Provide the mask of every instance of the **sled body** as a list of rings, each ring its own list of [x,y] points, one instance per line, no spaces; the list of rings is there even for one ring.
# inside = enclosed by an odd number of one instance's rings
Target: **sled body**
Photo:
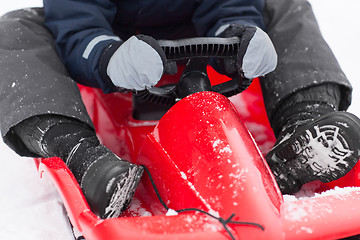
[[[132,118],[132,95],[116,94],[105,95],[98,90],[80,86],[83,98],[102,143],[121,157],[138,164],[144,165],[149,169],[161,197],[168,207],[175,210],[197,208],[223,220],[233,216],[230,220],[242,223],[224,223],[203,213],[192,211],[166,216],[167,210],[161,205],[148,176],[144,175],[129,209],[119,218],[103,220],[94,215],[89,208],[75,179],[61,159],[57,158],[45,159],[41,161],[39,169],[52,178],[61,195],[72,223],[88,239],[231,239],[231,235],[236,239],[333,239],[360,234],[360,190],[358,189],[359,177],[357,166],[342,179],[323,186],[323,190],[337,186],[351,186],[356,188],[347,189],[339,193],[293,201],[285,201],[263,156],[272,146],[275,140],[266,116],[259,84],[256,80],[248,90],[229,99],[217,93],[211,92],[202,92],[193,94],[179,101],[158,121],[140,121]],[[255,225],[240,224],[245,222],[259,224],[263,229]],[[214,73],[216,79],[220,77]]]

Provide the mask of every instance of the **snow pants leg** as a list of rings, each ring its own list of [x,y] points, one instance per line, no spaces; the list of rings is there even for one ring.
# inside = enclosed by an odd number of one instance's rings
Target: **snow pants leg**
[[[261,83],[267,112],[271,123],[277,120],[272,118],[275,111],[283,101],[293,94],[301,90],[311,87],[329,83],[339,85],[341,92],[341,100],[339,110],[346,110],[351,102],[351,94],[352,88],[348,80],[343,72],[330,48],[323,38],[310,4],[307,0],[266,0],[265,10],[264,14],[267,31],[276,49],[278,56],[278,65],[275,71],[261,79]]]
[[[33,116],[48,114],[54,114],[74,118],[87,124],[93,128],[91,120],[82,101],[79,90],[76,83],[70,78],[65,67],[61,62],[55,50],[53,37],[43,24],[44,20],[44,16],[42,8],[37,8],[33,9],[24,9],[8,13],[0,18],[0,113],[0,127],[2,136],[5,142],[18,153],[21,155],[29,155],[25,147],[12,131],[12,127],[25,120]]]

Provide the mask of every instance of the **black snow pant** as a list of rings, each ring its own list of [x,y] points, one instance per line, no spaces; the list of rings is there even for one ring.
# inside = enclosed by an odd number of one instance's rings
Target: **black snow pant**
[[[5,15],[0,18],[0,114],[0,124],[1,133],[5,143],[21,156],[34,156],[20,140],[13,131],[13,127],[24,120],[33,116],[48,114],[55,114],[75,118],[93,127],[92,122],[81,99],[80,93],[76,83],[70,78],[66,69],[60,60],[56,52],[54,45],[54,39],[50,32],[43,25],[44,19],[43,8],[37,8],[35,9],[25,9],[11,12]]]
[[[0,129],[4,141],[20,155],[33,156],[29,151],[15,135],[12,128],[22,121],[35,115],[54,114],[75,118],[93,127],[92,123],[82,102],[77,85],[69,76],[64,66],[59,59],[54,46],[53,37],[43,25],[44,18],[42,8],[19,10],[7,14],[0,18],[0,113]],[[342,99],[340,105],[340,110],[346,110],[350,103],[351,97],[351,86],[341,69],[329,47],[323,39],[309,3],[305,0],[266,0],[265,17],[268,33],[274,44],[279,56],[279,63],[277,69],[272,73],[261,79],[262,88],[268,115],[271,119],[272,114],[282,101],[292,94],[300,90],[326,83],[338,84],[342,91]]]
[[[277,121],[274,117],[277,107],[292,94],[310,87],[329,83],[333,83],[339,86],[341,93],[341,100],[339,106],[339,110],[347,110],[351,102],[352,87],[344,73],[340,67],[333,53],[322,36],[311,6],[307,0],[265,0],[265,7],[264,18],[267,32],[275,47],[278,57],[278,64],[276,70],[260,79],[265,105],[270,122],[273,123]]]

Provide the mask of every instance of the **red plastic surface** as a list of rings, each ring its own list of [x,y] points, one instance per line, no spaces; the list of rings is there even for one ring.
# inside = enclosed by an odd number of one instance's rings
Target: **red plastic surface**
[[[265,227],[265,231],[253,226],[229,224],[229,229],[236,239],[335,239],[360,233],[360,191],[356,188],[337,194],[294,201],[284,201],[263,156],[271,147],[275,140],[266,117],[258,81],[255,81],[249,89],[243,93],[228,99],[219,94],[208,92],[194,94],[182,100],[169,110],[160,121],[138,121],[131,118],[131,96],[120,94],[103,95],[99,90],[81,87],[82,96],[95,125],[97,132],[103,143],[120,156],[136,163],[146,165],[150,170],[161,196],[169,207],[176,210],[186,208],[198,208],[226,219],[235,213],[233,220],[258,223]],[[165,211],[160,204],[146,175],[143,178],[133,200],[145,211],[153,215],[145,217],[130,207],[120,218],[103,220],[94,215],[89,208],[76,181],[60,158],[43,159],[38,169],[49,175],[59,190],[72,223],[88,239],[230,239],[229,235],[219,221],[200,213],[190,212],[180,214],[176,216],[165,216]],[[343,186],[357,186],[359,181],[358,166],[353,171],[337,182]],[[334,182],[322,187],[325,189],[333,187]],[[219,76],[210,71],[217,81]]]

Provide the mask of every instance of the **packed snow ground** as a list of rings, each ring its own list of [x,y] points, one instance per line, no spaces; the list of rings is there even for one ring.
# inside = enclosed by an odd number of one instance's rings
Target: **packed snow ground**
[[[16,240],[20,239],[35,240],[62,240],[73,239],[69,231],[68,223],[64,217],[64,210],[58,195],[49,182],[40,179],[35,167],[32,159],[18,157],[1,142],[0,147],[1,164],[0,173],[0,211],[1,215],[0,220],[0,239],[7,240]],[[354,86],[353,103],[349,111],[360,117],[360,95],[358,94],[360,90],[360,82],[358,79],[360,48],[358,41],[360,38],[360,23],[358,20],[358,14],[360,11],[360,4],[359,0],[311,0],[317,17],[324,35],[333,50],[346,74]],[[11,1],[2,1],[0,8],[0,15],[14,9],[42,5],[42,0],[13,0]]]

